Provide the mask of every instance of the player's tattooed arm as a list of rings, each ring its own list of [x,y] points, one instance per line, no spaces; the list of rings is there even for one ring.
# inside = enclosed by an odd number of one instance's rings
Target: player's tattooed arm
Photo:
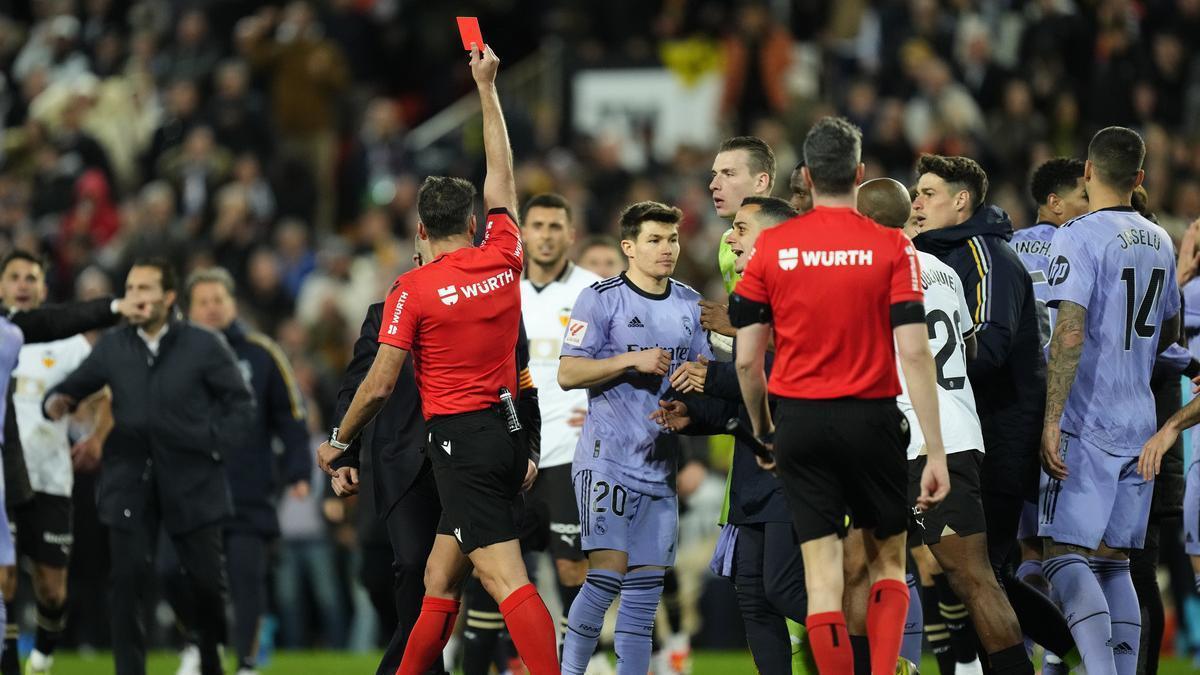
[[[1047,369],[1047,383],[1046,406],[1041,451],[1043,465],[1050,476],[1060,480],[1067,477],[1066,466],[1059,454],[1060,422],[1076,373],[1083,348],[1086,320],[1086,308],[1073,302],[1063,301],[1058,304],[1056,323],[1050,345],[1050,357]]]

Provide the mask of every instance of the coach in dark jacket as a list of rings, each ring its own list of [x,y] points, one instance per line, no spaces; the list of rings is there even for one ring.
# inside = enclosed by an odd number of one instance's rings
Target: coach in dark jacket
[[[218,646],[226,636],[225,604],[227,591],[223,562],[222,523],[233,512],[224,464],[228,451],[243,444],[255,414],[254,399],[225,340],[213,332],[172,318],[177,286],[173,270],[164,261],[148,260],[133,265],[126,282],[126,294],[143,308],[129,325],[105,333],[79,368],[48,393],[44,406],[48,418],[59,419],[85,398],[106,385],[112,390],[114,427],[106,443],[98,485],[98,514],[108,527],[112,557],[112,632],[117,675],[143,675],[145,671],[145,634],[140,618],[140,594],[153,574],[153,561],[160,524],[167,530],[187,572],[195,597],[197,627],[201,643],[201,667],[204,674],[222,672]]]
[[[918,194],[912,205],[923,232],[913,240],[919,250],[932,254],[958,272],[976,328],[977,355],[967,363],[986,448],[981,484],[988,533],[989,557],[996,568],[1006,565],[1014,548],[1022,502],[1036,498],[1039,447],[1045,400],[1045,360],[1040,344],[1038,316],[1030,275],[1007,243],[1013,234],[1009,216],[999,207],[982,204],[987,192],[987,178],[981,167],[969,158],[924,155],[918,162]]]
[[[312,459],[303,401],[289,363],[281,349],[269,337],[250,330],[237,319],[234,279],[224,268],[197,270],[185,283],[188,319],[201,326],[222,333],[235,353],[241,373],[254,394],[256,405],[253,423],[243,442],[230,450],[226,463],[235,512],[225,527],[225,546],[231,594],[234,608],[234,638],[239,670],[254,671],[257,659],[257,636],[260,621],[266,610],[269,548],[279,533],[277,510],[281,479],[294,497],[302,498],[308,495]],[[184,597],[174,597],[175,604],[183,604],[189,619],[191,607]],[[272,445],[278,437],[284,450],[278,459]]]

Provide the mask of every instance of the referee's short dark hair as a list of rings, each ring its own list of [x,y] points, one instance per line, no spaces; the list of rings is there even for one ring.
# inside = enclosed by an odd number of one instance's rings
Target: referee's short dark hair
[[[1132,190],[1137,182],[1138,173],[1141,169],[1146,152],[1144,140],[1134,131],[1125,127],[1111,126],[1098,131],[1089,143],[1088,156],[1100,181],[1107,185],[1123,190]]]
[[[1045,205],[1051,194],[1060,194],[1074,188],[1078,179],[1083,178],[1085,163],[1079,159],[1063,157],[1056,157],[1045,162],[1036,168],[1031,177],[1030,184],[1030,193],[1035,203],[1039,206]]]
[[[947,156],[924,154],[918,159],[916,170],[918,177],[927,173],[938,176],[951,186],[952,194],[964,189],[970,194],[972,211],[976,210],[985,200],[988,190],[988,180],[986,172],[974,159],[961,156]]]
[[[231,297],[235,297],[236,291],[236,284],[231,274],[224,267],[211,267],[196,270],[187,277],[184,287],[186,299],[190,304],[195,287],[204,283],[217,283],[224,287]]]
[[[25,261],[38,266],[44,272],[46,268],[46,264],[44,260],[38,256],[30,252],[20,249],[13,249],[0,260],[0,274],[4,273],[12,262],[19,260]]]
[[[824,117],[811,128],[806,136],[803,147],[803,158],[814,187],[815,192],[826,195],[842,195],[850,193],[855,185],[861,158],[862,135],[860,130],[846,119],[838,117]]]
[[[151,267],[159,270],[161,277],[161,287],[164,292],[172,292],[177,290],[178,286],[178,277],[176,271],[169,261],[161,257],[148,257],[137,259],[130,267]]]
[[[430,239],[443,239],[467,233],[474,205],[475,187],[469,182],[461,178],[441,176],[428,176],[419,188],[417,196],[417,205],[418,215]]]
[[[520,215],[520,222],[524,223],[528,212],[533,208],[541,207],[542,208],[561,209],[565,211],[568,225],[572,222],[573,214],[569,203],[566,198],[559,194],[555,193],[540,193],[527,200],[523,206]]]
[[[799,215],[799,211],[795,209],[786,201],[775,197],[751,196],[743,199],[740,207],[755,206],[759,207],[758,217],[771,225],[775,225]]]
[[[745,150],[748,155],[748,161],[750,169],[754,174],[763,173],[768,173],[768,187],[774,184],[777,167],[776,157],[768,144],[760,138],[753,136],[736,136],[724,140],[719,147],[718,153],[739,150]]]
[[[670,224],[677,224],[682,220],[683,214],[679,208],[652,201],[642,201],[630,205],[624,209],[620,216],[619,221],[622,240],[636,241],[640,233],[642,224],[648,221],[652,221]]]

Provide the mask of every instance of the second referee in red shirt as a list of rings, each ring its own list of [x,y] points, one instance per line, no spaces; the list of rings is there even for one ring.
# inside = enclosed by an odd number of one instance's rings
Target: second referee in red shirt
[[[418,193],[419,236],[429,241],[433,261],[399,276],[385,302],[377,356],[340,424],[318,452],[322,469],[341,453],[390,396],[403,362],[410,352],[426,421],[427,447],[444,510],[425,570],[426,595],[397,672],[401,675],[426,673],[441,653],[454,627],[462,584],[473,565],[486,590],[495,598],[521,658],[534,675],[558,673],[555,623],[528,577],[520,552],[513,500],[536,478],[536,463],[518,439],[515,409],[511,404],[519,392],[515,355],[520,323],[520,282],[524,255],[515,217],[516,202],[511,150],[496,88],[497,56],[486,47],[472,49],[470,65],[481,98],[487,171],[483,188],[487,224],[481,246],[475,248],[474,187],[460,178],[428,177]]]
[[[939,420],[934,363],[929,349],[918,260],[913,246],[900,232],[883,228],[855,210],[857,186],[863,178],[860,131],[842,118],[823,118],[805,138],[803,178],[813,197],[814,209],[762,233],[729,304],[731,322],[738,327],[737,371],[755,435],[775,451],[779,474],[801,544],[808,596],[807,627],[817,665],[822,673],[854,673],[852,652],[843,614],[843,538],[846,533],[846,515],[868,535],[864,539],[872,584],[867,619],[873,673],[893,673],[897,662],[908,604],[908,590],[904,580],[906,532],[912,505],[906,502],[908,426],[894,399],[901,391],[895,365],[897,348],[917,417],[925,433],[928,459],[916,508],[930,509],[950,491]],[[777,354],[768,391],[778,400],[776,429],[768,406],[764,354],[773,329]]]

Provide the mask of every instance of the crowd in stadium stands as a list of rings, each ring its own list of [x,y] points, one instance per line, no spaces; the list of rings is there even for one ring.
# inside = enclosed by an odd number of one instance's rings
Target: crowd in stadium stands
[[[416,188],[426,173],[481,176],[479,150],[469,137],[446,152],[412,153],[406,132],[468,91],[450,8],[395,0],[333,0],[271,4],[256,1],[0,0],[0,249],[21,248],[47,257],[52,299],[90,298],[121,282],[132,260],[151,254],[167,256],[182,272],[217,264],[233,273],[244,318],[279,341],[297,371],[315,438],[327,431],[341,371],[366,309],[411,262]],[[796,163],[799,141],[816,118],[841,113],[863,129],[867,177],[888,176],[911,182],[915,157],[922,152],[975,157],[989,173],[991,201],[1008,211],[1017,227],[1031,224],[1034,208],[1026,187],[1030,168],[1053,156],[1083,157],[1087,140],[1101,125],[1128,125],[1146,138],[1149,207],[1174,237],[1200,214],[1200,0],[785,0],[773,2],[608,0],[505,2],[479,0],[477,12],[494,49],[509,65],[534,56],[538,45],[555,36],[565,47],[563,78],[582,68],[664,66],[680,75],[715,69],[724,80],[718,111],[722,131],[757,134],[773,146],[783,173]],[[616,234],[616,211],[632,202],[655,198],[684,210],[684,250],[676,276],[720,298],[715,251],[723,224],[714,213],[707,186],[714,147],[679,147],[673,158],[631,172],[619,161],[631,140],[573,135],[567,123],[548,134],[533,112],[509,109],[520,197],[551,190],[566,195],[590,233]],[[360,548],[381,535],[356,529],[352,508],[319,492],[305,502],[283,502],[276,605],[310,621],[285,623],[280,643],[346,645],[348,616],[371,611],[348,590]],[[74,627],[75,643],[102,644],[104,576],[90,494],[92,481],[82,479],[76,491],[77,540],[72,591]],[[570,100],[539,102],[562,110]]]

